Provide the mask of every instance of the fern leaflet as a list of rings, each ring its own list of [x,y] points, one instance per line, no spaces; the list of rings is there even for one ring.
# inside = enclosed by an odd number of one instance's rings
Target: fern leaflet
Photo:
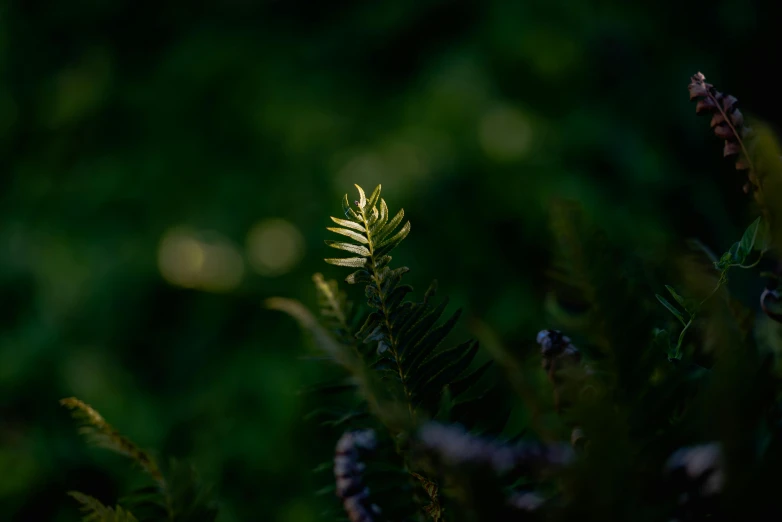
[[[94,497],[75,491],[71,491],[67,493],[82,505],[81,511],[85,513],[83,518],[83,522],[139,522],[133,515],[133,514],[119,506],[115,508],[107,507]]]

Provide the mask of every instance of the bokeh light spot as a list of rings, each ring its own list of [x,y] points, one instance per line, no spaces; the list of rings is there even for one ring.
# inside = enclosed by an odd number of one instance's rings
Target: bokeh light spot
[[[486,113],[481,120],[479,128],[479,139],[484,152],[491,158],[498,161],[508,161],[521,159],[528,154],[532,141],[532,129],[528,119],[521,111],[510,107],[498,107]]]
[[[277,276],[288,272],[302,259],[304,252],[304,239],[298,229],[291,223],[283,219],[268,219],[254,225],[248,233],[246,245],[248,259],[251,266],[258,273],[265,276]]]
[[[349,159],[339,170],[336,177],[336,183],[339,187],[350,186],[355,183],[360,183],[368,187],[373,187],[384,182],[392,176],[392,170],[381,155],[375,152],[368,151],[357,154]]]
[[[184,228],[177,228],[168,232],[161,241],[158,254],[158,264],[162,276],[170,283],[179,286],[217,292],[229,291],[239,285],[243,276],[244,268],[243,260],[237,248],[222,236],[213,232],[200,233]]]
[[[372,149],[360,151],[344,151],[334,158],[335,175],[334,182],[336,192],[343,191],[345,186],[352,187],[355,182],[370,190],[381,183],[386,189],[403,190],[429,178],[432,172],[432,155],[421,145],[427,137],[432,141],[430,135],[423,134],[419,136],[393,138],[377,143]],[[438,145],[442,148],[442,143],[434,143]]]

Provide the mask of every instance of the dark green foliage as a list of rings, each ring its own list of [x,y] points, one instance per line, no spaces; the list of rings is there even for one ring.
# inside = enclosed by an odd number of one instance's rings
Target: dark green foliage
[[[695,117],[682,89],[696,62],[711,82],[739,98],[749,126],[753,112],[782,122],[762,71],[774,71],[778,46],[779,1],[730,1],[684,6],[679,1],[529,2],[281,2],[143,3],[120,0],[109,2],[5,2],[0,15],[0,140],[3,151],[0,259],[0,369],[0,469],[0,507],[8,522],[76,521],[76,503],[61,492],[76,487],[114,506],[114,491],[127,491],[136,474],[121,468],[125,462],[84,447],[55,405],[56,398],[75,395],[93,402],[118,425],[166,453],[176,450],[197,457],[206,475],[222,483],[225,522],[265,519],[315,521],[322,503],[310,498],[309,462],[329,444],[301,425],[301,401],[288,388],[328,379],[318,365],[297,363],[304,346],[290,321],[257,308],[260,300],[272,295],[294,297],[315,306],[309,275],[319,270],[341,281],[338,269],[322,266],[323,219],[353,181],[371,190],[381,180],[386,201],[404,209],[417,228],[391,256],[412,268],[415,301],[435,276],[454,307],[466,306],[459,323],[470,329],[476,316],[490,326],[509,349],[530,358],[525,381],[544,398],[548,392],[532,350],[536,330],[556,326],[544,319],[541,271],[547,266],[546,198],[553,193],[579,199],[609,230],[626,224],[651,250],[695,236],[721,255],[754,218],[740,189],[747,176],[734,171],[709,125],[712,114]],[[286,219],[305,237],[306,255],[285,274],[257,275],[246,263],[242,283],[231,292],[216,293],[168,284],[155,265],[159,244],[168,228],[183,225],[227,235],[247,261],[245,238],[253,223],[269,217]],[[754,320],[764,283],[752,270],[733,270],[727,288]],[[660,277],[647,296],[674,347],[683,326],[654,300],[669,284],[688,299],[702,296],[674,277]],[[780,342],[762,314],[747,336],[769,351]],[[706,310],[685,334],[684,351],[702,345]],[[520,429],[530,419],[526,409],[511,419]],[[586,354],[592,347],[573,336]],[[771,272],[771,259],[757,267]],[[364,293],[350,294],[362,306]]]
[[[640,261],[631,251],[622,249],[607,237],[606,233],[593,223],[588,215],[574,202],[555,202],[552,206],[552,231],[557,241],[560,279],[576,291],[587,308],[581,319],[586,326],[580,329],[567,324],[559,325],[571,335],[579,334],[589,340],[595,356],[601,358],[609,378],[616,381],[618,399],[634,396],[651,373],[655,355],[646,350],[655,322],[655,313],[645,296],[651,293]]]
[[[389,520],[581,520],[759,519],[765,512],[778,511],[774,487],[781,456],[779,403],[779,335],[761,315],[757,323],[740,319],[756,311],[730,295],[757,291],[743,286],[739,276],[727,286],[728,268],[752,269],[770,250],[772,230],[768,220],[758,218],[721,258],[699,263],[684,262],[676,244],[650,264],[638,247],[647,238],[633,211],[611,223],[574,202],[552,204],[554,238],[559,246],[557,282],[547,301],[552,321],[539,321],[536,308],[506,298],[517,294],[513,270],[527,274],[546,262],[541,249],[512,252],[520,235],[507,235],[508,223],[494,223],[501,237],[494,245],[475,237],[489,228],[476,217],[469,227],[444,225],[442,197],[431,198],[430,226],[442,226],[440,245],[465,255],[465,263],[442,264],[448,280],[478,274],[470,292],[499,299],[490,311],[476,298],[479,314],[502,319],[509,347],[491,350],[525,406],[511,431],[506,428],[512,410],[505,405],[510,391],[492,382],[491,362],[483,363],[477,340],[447,340],[462,314],[448,310],[448,300],[436,300],[436,284],[418,298],[409,299],[413,289],[402,282],[408,269],[391,264],[411,229],[403,211],[391,214],[377,187],[369,196],[358,187],[358,201],[342,200],[344,216],[327,229],[340,237],[326,241],[327,247],[346,252],[348,257],[327,259],[331,264],[352,269],[345,281],[364,290],[350,299],[336,282],[315,274],[319,319],[295,301],[273,298],[268,305],[294,315],[326,354],[320,382],[305,389],[309,407],[305,443],[328,445],[346,430],[369,427],[382,435],[379,452],[367,461],[366,480],[371,496]],[[88,520],[215,520],[215,512],[187,466],[158,467],[154,459],[103,421],[91,408],[73,401],[95,442],[133,458],[154,483],[123,497],[113,509],[81,493],[72,494],[84,507]],[[492,436],[500,453],[510,445],[508,430],[528,442],[573,440],[578,456],[572,466],[552,477],[519,471],[506,477],[484,463],[471,467],[427,465],[427,455],[415,454],[417,426],[432,417]],[[684,497],[664,470],[666,461],[684,445],[705,445],[724,453],[728,486],[722,497],[695,507],[676,504]],[[585,357],[568,366],[541,372],[540,355],[533,350],[531,326],[561,329],[573,338]],[[493,197],[470,215],[497,212],[497,221],[516,221],[511,205],[524,196],[515,164],[501,177],[478,184]],[[530,490],[541,500],[541,513],[520,513],[509,504]],[[315,467],[323,479],[322,496],[334,496],[333,461]],[[534,195],[517,206],[535,206],[542,181],[525,176],[523,189]],[[609,129],[587,115],[581,117],[595,132]],[[627,158],[610,165],[618,170],[633,170]],[[480,123],[482,135],[497,122],[489,117]],[[726,150],[735,152],[736,136],[726,135]],[[343,507],[333,498],[334,517],[344,516]],[[762,295],[779,301],[777,289],[769,287]],[[639,235],[637,241],[617,232],[624,227]],[[713,126],[718,136],[725,128],[719,118]],[[699,487],[690,485],[688,495],[697,496]],[[448,179],[446,188],[464,190]],[[280,345],[293,346],[289,334]]]

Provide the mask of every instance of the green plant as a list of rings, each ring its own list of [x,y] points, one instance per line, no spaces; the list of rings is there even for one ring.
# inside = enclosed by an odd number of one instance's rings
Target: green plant
[[[777,299],[778,270],[764,273],[773,281],[761,295],[759,320],[745,320],[753,311],[732,296],[728,278],[735,268],[752,270],[780,252],[779,199],[774,196],[780,158],[767,135],[747,128],[734,98],[720,94],[699,73],[690,80],[691,99],[698,99],[698,112],[710,111],[715,134],[725,141],[724,156],[738,156],[737,169],[747,172],[746,192],[752,191],[759,215],[727,252],[717,259],[698,241],[651,259],[612,236],[578,202],[555,200],[550,203],[553,244],[550,290],[545,303],[551,319],[523,346],[504,346],[484,323],[473,323],[489,358],[475,340],[446,343],[462,312],[445,313],[449,300],[435,301],[437,283],[432,283],[418,302],[407,299],[414,289],[401,281],[409,268],[392,268],[392,254],[412,230],[402,210],[392,215],[378,185],[369,195],[357,184],[358,200],[342,199],[342,214],[328,230],[347,239],[327,240],[326,245],[349,255],[324,259],[328,264],[352,270],[344,282],[362,288],[366,306],[359,306],[335,280],[313,275],[319,316],[297,301],[280,297],[268,299],[266,305],[294,317],[325,355],[327,379],[306,390],[313,408],[308,420],[319,420],[311,435],[335,441],[334,450],[315,471],[329,475],[321,492],[336,497],[325,517],[357,522],[428,520],[436,522],[554,520],[750,520],[782,516],[774,491],[782,458],[782,370],[778,361],[782,348],[782,331],[762,337],[758,328],[776,324],[782,315],[769,308]],[[95,410],[77,399],[65,399],[95,443],[131,457],[152,480],[152,486],[132,493],[123,507],[111,508],[80,492],[70,494],[83,505],[87,520],[163,520],[196,522],[214,520],[216,513],[190,475],[161,469],[153,458],[107,424]],[[670,277],[676,285],[664,285],[672,301],[655,291]],[[521,418],[522,430],[508,421],[514,412]]]
[[[313,336],[319,346],[351,376],[316,389],[338,393],[358,391],[359,402],[336,398],[321,425],[340,435],[333,464],[318,469],[333,469],[336,485],[323,491],[336,494],[350,521],[399,520],[523,520],[543,516],[556,520],[702,520],[734,520],[740,514],[780,511],[767,495],[775,468],[782,460],[782,413],[777,398],[782,390],[772,354],[749,335],[756,324],[746,319],[752,312],[728,294],[728,276],[734,268],[751,270],[778,251],[777,199],[771,197],[777,173],[766,143],[745,125],[734,98],[720,94],[698,73],[690,83],[691,99],[698,99],[698,112],[709,111],[715,134],[725,141],[724,156],[738,156],[737,169],[747,172],[746,192],[752,191],[760,215],[727,252],[717,259],[698,241],[689,241],[690,250],[657,266],[617,242],[574,201],[553,201],[551,227],[557,243],[548,305],[553,326],[566,329],[568,335],[551,328],[538,332],[539,356],[492,341],[486,345],[502,374],[489,379],[490,361],[472,370],[479,347],[474,340],[443,349],[441,343],[459,318],[458,310],[440,323],[447,303],[433,304],[434,284],[419,303],[404,299],[413,289],[401,281],[408,268],[391,268],[391,253],[411,231],[401,210],[392,218],[378,186],[369,196],[357,185],[358,199],[351,205],[347,194],[342,201],[343,218],[330,218],[338,226],[328,228],[348,241],[326,240],[327,245],[351,256],[325,259],[330,264],[353,269],[344,281],[363,287],[368,309],[357,309],[336,282],[315,274],[321,320],[295,300],[271,298],[267,306],[291,313]],[[509,409],[498,416],[493,406],[510,394],[497,392],[515,391],[528,428],[514,437],[506,428]],[[663,318],[651,295],[677,320],[682,330],[657,328]],[[684,290],[664,285],[672,301],[653,291],[659,278],[675,277]],[[771,321],[780,318],[766,304],[780,297],[767,287],[760,305]],[[493,398],[477,407],[462,397]],[[776,282],[778,274],[763,272]]]

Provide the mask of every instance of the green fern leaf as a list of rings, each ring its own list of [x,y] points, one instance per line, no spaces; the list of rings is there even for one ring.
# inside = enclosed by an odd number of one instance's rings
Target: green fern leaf
[[[384,240],[376,247],[375,254],[378,256],[382,256],[394,249],[402,240],[406,238],[410,231],[411,225],[409,220],[395,235]]]
[[[455,399],[472,388],[493,364],[493,360],[485,363],[470,374],[449,384],[451,396]]]
[[[368,199],[366,204],[367,208],[374,209],[378,201],[381,191],[381,185],[379,184],[373,191]]]
[[[368,239],[363,235],[350,229],[334,227],[330,227],[326,230],[348,237],[357,241],[363,244],[368,244]]]
[[[81,509],[86,515],[82,518],[83,522],[138,522],[132,513],[119,506],[115,508],[107,507],[95,498],[77,491],[71,491],[67,493],[81,504]]]
[[[443,388],[458,377],[470,366],[478,351],[478,344],[474,341],[469,341],[457,347],[440,361],[443,366],[438,370],[437,365],[426,369],[429,374],[418,382],[423,383],[411,389],[415,399],[414,405],[423,404],[429,410],[435,407],[435,400],[439,401],[440,395]],[[420,373],[424,374],[423,367]]]
[[[335,223],[341,226],[349,228],[363,233],[365,229],[361,224],[356,222],[338,218],[332,217],[330,219]]]
[[[426,334],[421,340],[417,342],[410,356],[408,364],[416,366],[420,362],[424,362],[434,351],[451,331],[455,326],[462,313],[460,308],[444,323],[432,329],[429,329]]]
[[[363,210],[366,207],[367,203],[367,199],[364,191],[358,184],[354,185],[357,189],[359,193],[359,199],[357,203],[358,207]]]
[[[345,194],[343,199],[342,204],[343,211],[346,217],[355,221],[360,221],[357,213],[351,209],[347,194]]]
[[[469,365],[478,351],[478,343],[474,340],[469,340],[454,347],[441,351],[421,364],[420,370],[416,379],[411,380],[411,389],[415,391],[419,390],[423,387],[432,382],[437,382],[436,379],[444,372],[450,376],[445,380],[445,384],[453,382]],[[466,364],[460,370],[456,371],[460,363],[466,359],[468,359]]]
[[[362,268],[366,266],[367,259],[358,257],[360,258],[329,258],[325,259],[326,262],[337,266],[349,267],[358,268]]]
[[[325,244],[332,248],[338,249],[359,255],[364,257],[368,257],[371,255],[369,250],[365,247],[348,243],[326,240]]]
[[[375,236],[378,241],[381,242],[391,234],[397,227],[401,222],[404,217],[404,209],[400,209],[400,211],[384,226],[375,233]]]
[[[447,297],[434,310],[429,307],[422,307],[421,312],[417,317],[413,317],[400,327],[398,331],[399,343],[399,353],[402,360],[413,357],[416,354],[411,355],[407,352],[429,333],[430,329],[435,325],[447,306],[449,301]]]
[[[381,198],[380,203],[379,216],[375,221],[370,227],[370,233],[374,236],[378,235],[378,232],[384,228],[388,221],[389,211],[385,200]]]

